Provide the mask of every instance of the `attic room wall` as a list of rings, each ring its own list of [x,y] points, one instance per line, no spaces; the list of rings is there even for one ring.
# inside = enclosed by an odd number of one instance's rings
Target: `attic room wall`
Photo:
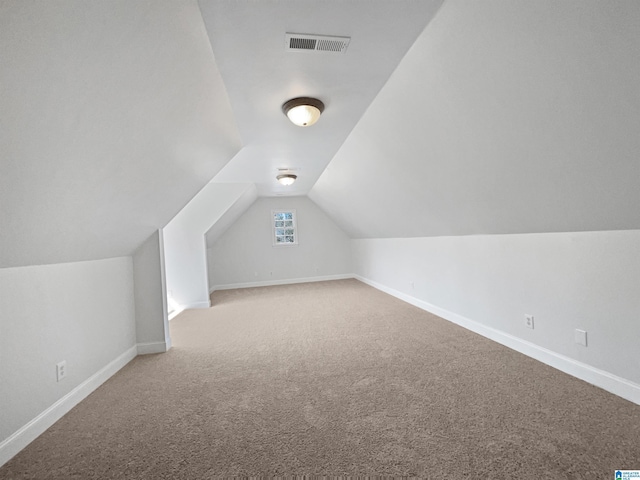
[[[640,3],[632,1],[571,0],[534,2],[515,0],[480,2],[448,0],[420,36],[310,192],[309,196],[353,237],[354,273],[383,289],[589,381],[640,403],[640,366],[630,354],[639,335],[637,287],[639,281],[640,175],[640,98],[637,80],[640,76]],[[575,328],[588,331],[587,348],[574,343]],[[524,329],[524,314],[535,315],[534,330]]]
[[[245,197],[255,198],[255,188],[254,184],[220,183],[209,183],[171,220],[163,230],[167,294],[182,308],[206,308],[210,306],[207,267],[205,234],[218,221],[239,201]]]
[[[0,269],[0,310],[2,317],[0,329],[0,465],[6,461],[93,389],[136,355],[136,342],[132,258],[127,256],[111,259],[39,266],[18,267]],[[56,363],[66,360],[67,376],[61,382],[56,382]],[[41,418],[19,435],[11,437],[42,413]],[[72,400],[54,405],[79,386]],[[90,388],[80,386],[97,374],[100,381],[91,383]]]
[[[228,288],[346,277],[351,275],[351,254],[348,236],[316,205],[306,197],[272,197],[258,199],[208,250],[209,281],[212,288]],[[271,211],[280,209],[296,209],[299,245],[291,246],[273,246],[272,238]]]
[[[164,260],[164,244],[162,231],[158,230],[142,245],[133,253],[136,329],[137,350],[139,354],[160,353],[170,350],[171,344],[168,321],[168,312],[166,290],[166,278]]]
[[[504,344],[505,335],[514,337],[517,350],[527,349],[522,340],[634,383],[623,391],[616,385],[613,391],[640,404],[640,370],[637,355],[637,341],[640,336],[640,323],[637,318],[640,307],[640,297],[637,293],[640,282],[640,231],[625,231],[443,237],[395,239],[353,239],[354,272],[362,278],[437,314],[486,334],[488,327],[499,333],[497,340]],[[587,330],[587,347],[574,343],[574,329]],[[537,348],[528,354],[547,362],[548,358]],[[525,315],[534,315],[534,330],[526,328]]]

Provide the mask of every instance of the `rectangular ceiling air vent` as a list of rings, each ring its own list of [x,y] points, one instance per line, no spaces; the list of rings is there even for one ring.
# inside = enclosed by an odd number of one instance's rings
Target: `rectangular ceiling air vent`
[[[285,33],[285,49],[288,51],[309,51],[318,52],[341,53],[345,53],[350,41],[350,37],[343,37],[303,34]]]

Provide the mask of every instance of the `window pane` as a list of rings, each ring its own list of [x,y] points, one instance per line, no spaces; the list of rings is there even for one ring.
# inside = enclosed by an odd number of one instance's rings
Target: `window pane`
[[[294,219],[295,213],[292,211],[272,211],[273,219],[273,244],[276,245],[296,244],[296,231]]]

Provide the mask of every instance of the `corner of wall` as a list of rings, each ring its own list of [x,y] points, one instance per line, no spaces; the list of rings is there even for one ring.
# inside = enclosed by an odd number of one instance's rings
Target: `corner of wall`
[[[138,344],[138,354],[157,353],[167,351],[170,344],[166,290],[166,278],[164,264],[164,249],[163,234],[162,230],[157,230],[149,238],[133,255],[136,323],[136,336]]]

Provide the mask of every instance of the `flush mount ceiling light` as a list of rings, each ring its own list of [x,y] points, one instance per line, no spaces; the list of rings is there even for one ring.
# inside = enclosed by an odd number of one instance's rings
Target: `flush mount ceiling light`
[[[276,177],[279,183],[285,186],[288,186],[293,184],[297,178],[297,176],[293,174],[281,174]]]
[[[300,97],[289,100],[283,104],[282,109],[292,123],[296,125],[306,127],[314,124],[319,118],[324,109],[324,105],[322,101],[314,98],[304,97]]]

